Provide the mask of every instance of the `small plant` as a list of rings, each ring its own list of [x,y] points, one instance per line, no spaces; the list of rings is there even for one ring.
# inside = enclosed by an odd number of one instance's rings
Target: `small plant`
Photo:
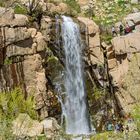
[[[27,8],[23,6],[19,5],[15,5],[14,10],[16,15],[17,14],[27,14]]]
[[[4,65],[8,65],[12,64],[12,60],[10,58],[6,58],[4,61]]]
[[[25,101],[24,95],[21,90],[20,88],[16,88],[10,92],[6,92],[0,93],[0,119],[6,118],[11,119],[15,118],[19,113],[26,113],[32,118],[37,118],[37,116],[36,112],[33,107],[34,107],[34,98],[32,96],[28,97]]]

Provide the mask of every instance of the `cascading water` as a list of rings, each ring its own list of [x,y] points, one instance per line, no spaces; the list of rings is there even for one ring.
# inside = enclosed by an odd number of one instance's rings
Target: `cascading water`
[[[84,85],[82,68],[81,55],[82,51],[82,46],[79,28],[77,24],[73,22],[73,20],[72,19],[68,17],[62,16],[63,20],[62,27],[62,36],[65,54],[65,69],[66,67],[65,76],[65,91],[66,89],[65,102],[64,100],[62,111],[63,109],[63,115],[65,116],[66,126],[66,133],[69,134],[88,134],[90,131],[89,118],[87,108],[85,92]]]

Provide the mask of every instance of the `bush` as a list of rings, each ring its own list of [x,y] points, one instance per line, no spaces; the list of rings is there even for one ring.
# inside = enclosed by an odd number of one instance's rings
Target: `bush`
[[[27,14],[27,10],[26,7],[21,6],[19,5],[15,5],[14,10],[16,15],[17,14]]]
[[[27,113],[31,118],[36,119],[37,117],[36,111],[34,109],[34,107],[33,109],[35,103],[34,102],[34,98],[32,96],[28,97],[25,101],[24,95],[21,90],[20,88],[15,88],[13,91],[5,93],[6,92],[0,93],[0,119],[6,118],[9,119],[13,119],[20,113]]]
[[[37,115],[33,107],[34,105],[34,100],[33,96],[28,97],[25,101],[24,95],[21,90],[20,88],[16,88],[10,92],[1,92],[0,95],[0,138],[2,138],[4,140],[11,140],[15,139],[12,133],[11,129],[12,125],[12,121],[17,117],[19,113],[27,113],[31,118],[36,119],[37,117]]]
[[[81,12],[80,7],[76,0],[64,0],[65,3],[69,6],[72,11],[77,11],[75,12],[80,13]]]

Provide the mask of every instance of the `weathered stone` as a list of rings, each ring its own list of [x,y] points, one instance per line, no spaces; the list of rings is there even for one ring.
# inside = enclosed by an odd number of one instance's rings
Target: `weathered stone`
[[[44,128],[44,132],[47,138],[50,138],[56,134],[58,130],[59,132],[60,128],[60,127],[57,122],[55,118],[48,118],[44,120],[40,123],[43,124]]]
[[[60,3],[57,5],[56,5],[52,3],[47,3],[48,10],[52,13],[66,14],[67,12],[67,15],[70,11],[69,6],[68,8],[67,4],[60,2],[62,3]]]
[[[117,66],[117,62],[116,59],[111,59],[109,60],[108,61],[108,65],[109,69],[112,69],[116,67]]]
[[[20,115],[16,118],[17,119],[13,121],[13,126],[12,128],[13,134],[17,136],[18,137],[19,137],[23,138],[27,136],[32,137],[34,137],[40,135],[43,131],[43,125],[36,120],[32,120],[27,114],[18,114]]]
[[[100,47],[96,47],[92,48],[88,51],[90,51],[90,59],[93,65],[95,64],[99,64],[100,65],[101,64],[102,65],[104,61],[103,54],[103,52],[102,52]]]
[[[140,32],[140,25],[137,25],[135,28],[136,33],[137,32]]]
[[[36,35],[37,33],[37,30],[34,28],[29,28],[28,31],[30,34],[33,39]]]
[[[97,24],[92,20],[84,17],[79,17],[77,18],[80,22],[85,24],[88,31],[88,34],[94,34],[98,32],[99,32],[99,28]]]
[[[116,54],[120,54],[131,53],[135,53],[140,51],[140,42],[139,44],[140,37],[140,33],[131,33],[129,34],[124,36],[116,37],[112,40],[112,43],[114,47],[115,51]]]

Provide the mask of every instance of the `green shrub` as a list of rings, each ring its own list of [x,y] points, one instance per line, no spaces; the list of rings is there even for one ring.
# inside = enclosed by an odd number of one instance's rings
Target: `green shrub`
[[[27,14],[27,10],[26,7],[20,6],[21,5],[16,5],[14,8],[15,14]]]
[[[34,107],[34,98],[32,96],[28,97],[25,101],[24,95],[21,90],[20,88],[15,88],[13,91],[5,93],[4,91],[4,93],[0,93],[0,119],[6,118],[9,119],[13,119],[20,113],[27,113],[30,117],[35,119],[36,117],[37,119],[37,115],[36,112],[33,107]]]
[[[37,115],[36,112],[33,107],[34,107],[34,100],[33,96],[28,97],[25,101],[24,95],[21,90],[20,88],[16,88],[10,92],[1,92],[0,95],[0,138],[2,138],[2,140],[13,140],[15,139],[12,133],[11,129],[12,125],[12,121],[17,117],[19,113],[27,113],[31,118],[36,119],[37,119]]]
[[[4,61],[4,65],[8,65],[12,64],[12,60],[10,58],[6,58]]]
[[[80,7],[76,0],[64,0],[65,3],[69,6],[72,11],[77,11],[75,12],[80,13],[81,12]]]

